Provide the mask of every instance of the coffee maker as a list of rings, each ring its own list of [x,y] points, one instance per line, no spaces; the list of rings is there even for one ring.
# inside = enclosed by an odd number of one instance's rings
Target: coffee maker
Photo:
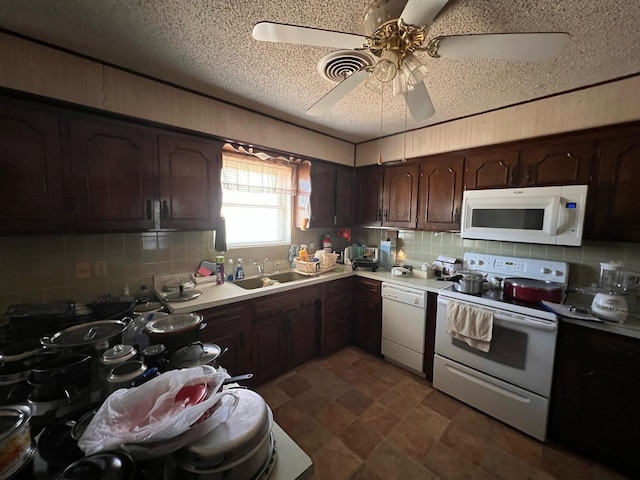
[[[591,306],[592,312],[598,317],[603,319],[621,323],[625,321],[629,312],[629,307],[627,299],[628,295],[633,293],[640,285],[640,274],[632,271],[622,262],[609,261],[600,263],[600,273],[598,285],[598,293],[596,293]]]

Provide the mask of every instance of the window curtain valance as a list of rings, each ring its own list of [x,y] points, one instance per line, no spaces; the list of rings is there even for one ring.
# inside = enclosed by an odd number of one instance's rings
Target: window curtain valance
[[[221,184],[223,189],[235,191],[258,193],[273,193],[292,196],[296,195],[295,166],[282,161],[268,159],[262,160],[249,155],[235,152],[223,151],[223,165],[221,175]]]

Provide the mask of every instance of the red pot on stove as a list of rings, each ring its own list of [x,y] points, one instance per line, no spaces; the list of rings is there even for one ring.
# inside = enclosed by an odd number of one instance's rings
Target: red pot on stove
[[[504,280],[504,295],[507,297],[529,302],[537,302],[543,300],[561,304],[564,290],[564,286],[558,283],[548,281],[523,278],[508,278]]]

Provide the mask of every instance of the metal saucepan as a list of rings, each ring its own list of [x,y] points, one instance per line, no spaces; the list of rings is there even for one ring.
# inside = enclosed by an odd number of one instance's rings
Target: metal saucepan
[[[475,295],[482,293],[483,286],[486,280],[483,274],[471,271],[458,271],[455,275],[450,277],[441,279],[441,280],[454,282],[453,287],[456,291],[463,293]]]
[[[0,407],[0,450],[3,454],[0,457],[0,478],[10,478],[31,460],[35,452],[35,445],[31,435],[29,423],[31,416],[31,412],[28,407],[20,405],[14,405],[12,406]],[[12,452],[12,455],[4,454],[7,452]]]
[[[196,341],[185,347],[179,349],[170,357],[170,364],[175,368],[189,368],[201,365],[210,365],[216,368],[219,366],[219,361],[222,356],[227,353],[228,348],[221,349],[218,345],[210,343],[204,343]]]
[[[558,303],[562,303],[562,298],[564,290],[563,285],[558,283],[549,281],[524,278],[508,278],[504,280],[504,293],[505,297],[512,298],[529,302],[537,302],[543,300]]]

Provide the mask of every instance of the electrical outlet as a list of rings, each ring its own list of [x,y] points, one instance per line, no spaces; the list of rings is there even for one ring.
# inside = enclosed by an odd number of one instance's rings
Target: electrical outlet
[[[79,278],[90,278],[91,274],[90,269],[90,263],[88,262],[79,262],[77,263],[76,264],[76,277]]]
[[[94,264],[94,268],[95,276],[106,276],[107,274],[107,262],[105,261],[96,261]]]

